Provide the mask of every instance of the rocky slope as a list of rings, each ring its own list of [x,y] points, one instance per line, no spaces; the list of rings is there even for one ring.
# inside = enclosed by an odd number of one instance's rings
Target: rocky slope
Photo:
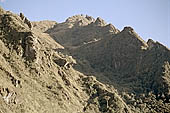
[[[72,67],[76,62],[71,56],[64,55],[56,50],[60,49],[64,49],[64,47],[55,42],[48,34],[43,33],[32,30],[31,29],[20,16],[4,10],[0,8],[0,60],[0,100],[0,113],[45,113],[79,113],[84,112],[88,113],[105,112],[131,112],[131,111],[124,101],[121,99],[114,87],[104,85],[98,81],[92,76],[87,76],[79,72]]]
[[[170,50],[161,44],[150,39],[148,42],[143,41],[135,32],[131,27],[125,27],[123,31],[120,31],[111,24],[107,24],[103,19],[99,18],[95,19],[89,16],[78,15],[68,18],[64,23],[58,23],[50,21],[31,22],[22,14],[18,15],[4,10],[0,7],[0,105],[0,113],[142,113],[152,113],[157,112],[161,113],[170,112]]]
[[[57,23],[58,22],[52,21],[44,20],[46,21],[32,22],[33,26],[33,30],[37,32],[44,32],[48,30],[49,29],[53,28]]]
[[[155,101],[159,103],[160,99],[166,106],[168,106],[167,110],[169,109],[170,91],[170,69],[169,65],[170,61],[170,49],[161,44],[150,39],[146,42],[130,27],[126,27],[121,31],[115,28],[112,24],[107,24],[102,18],[93,19],[82,26],[75,24],[81,22],[89,17],[89,16],[78,15],[68,18],[72,20],[77,20],[73,23],[67,20],[64,22],[57,25],[52,29],[45,31],[50,34],[58,43],[62,44],[65,48],[64,52],[73,56],[77,61],[79,66],[75,67],[80,71],[87,74],[94,74],[101,82],[109,84],[114,86],[118,90],[120,94],[125,93],[136,95],[136,99],[141,97],[138,95],[148,95],[153,94],[155,97]],[[159,105],[154,105],[150,109],[154,109],[155,106],[159,106],[154,112],[159,112],[158,108],[162,109]],[[148,105],[142,101],[146,100],[142,100],[141,104],[146,104],[146,110],[149,105]],[[61,25],[66,27],[62,31]],[[69,24],[73,25],[71,28],[67,26]],[[55,30],[60,28],[60,31]],[[148,96],[144,98],[149,98]]]

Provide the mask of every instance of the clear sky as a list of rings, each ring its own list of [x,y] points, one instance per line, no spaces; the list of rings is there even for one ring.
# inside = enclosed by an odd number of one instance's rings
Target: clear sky
[[[4,8],[5,10],[9,10],[15,13],[23,12],[31,21],[48,20],[54,20],[58,22],[63,22],[67,18],[74,15],[79,14],[86,14],[90,16],[103,18],[106,22],[111,23],[117,28],[121,30],[126,26],[130,26],[134,28],[137,33],[145,40],[147,41],[148,38],[152,38],[153,40],[158,41],[162,43],[170,48],[170,0],[0,0],[0,6]]]

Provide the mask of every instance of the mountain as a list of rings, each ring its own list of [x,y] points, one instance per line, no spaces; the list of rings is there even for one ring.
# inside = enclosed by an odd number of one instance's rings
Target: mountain
[[[6,11],[0,8],[0,105],[0,112],[3,113],[142,113],[157,113],[155,112],[163,113],[170,112],[170,50],[163,45],[150,39],[146,42],[130,27],[126,27],[121,31],[116,28],[111,24],[107,24],[103,19],[99,18],[95,19],[91,16],[77,15],[70,17],[63,23],[59,23],[52,21],[31,22],[22,13],[18,14],[15,14],[9,11]]]
[[[37,32],[44,32],[51,28],[55,27],[53,26],[57,24],[58,23],[54,21],[50,21],[46,20],[45,21],[33,22],[31,22],[33,26],[33,30]]]

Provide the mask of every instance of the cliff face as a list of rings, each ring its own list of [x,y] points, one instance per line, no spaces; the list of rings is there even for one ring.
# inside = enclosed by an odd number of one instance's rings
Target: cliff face
[[[0,105],[0,112],[5,113],[56,113],[119,113],[164,112],[170,112],[170,50],[161,44],[150,39],[148,42],[143,41],[131,27],[125,27],[124,30],[120,31],[111,24],[107,24],[103,19],[99,18],[95,19],[90,16],[77,15],[69,18],[64,23],[58,23],[51,21],[31,22],[22,14],[18,15],[4,10],[0,7]]]

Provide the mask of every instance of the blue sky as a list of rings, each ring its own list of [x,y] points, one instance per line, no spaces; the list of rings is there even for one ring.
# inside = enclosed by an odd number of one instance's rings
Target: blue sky
[[[54,20],[58,22],[63,22],[67,18],[74,15],[79,14],[87,14],[96,18],[96,17],[100,17],[104,19],[107,23],[111,23],[116,27],[121,30],[126,26],[130,26],[134,28],[137,33],[145,40],[147,41],[148,38],[152,38],[153,40],[158,41],[162,43],[170,48],[170,0],[83,0],[85,1],[77,0],[24,0],[0,0],[0,6],[2,6],[5,10],[9,10],[15,13],[23,12],[31,21],[48,20]]]

